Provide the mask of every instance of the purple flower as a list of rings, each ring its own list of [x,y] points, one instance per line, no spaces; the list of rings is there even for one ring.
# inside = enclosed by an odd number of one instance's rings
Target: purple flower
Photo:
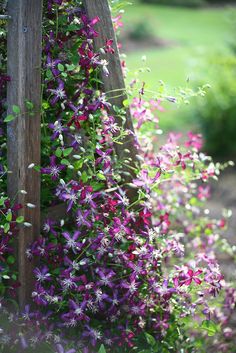
[[[92,200],[96,199],[99,195],[100,197],[100,193],[99,192],[93,193],[88,190],[84,190],[84,192],[80,195],[82,196],[82,200],[79,202],[82,204],[88,205],[92,208],[95,209],[97,208],[97,204]]]
[[[91,213],[90,210],[85,210],[84,212],[79,209],[78,208],[76,215],[76,222],[78,226],[79,227],[84,226],[82,225],[89,227],[87,228],[91,228],[92,227],[92,223],[88,220],[88,216],[89,217]]]
[[[58,5],[62,5],[63,1],[64,0],[48,0],[47,5],[48,3],[48,8],[49,14],[52,10],[52,8],[54,4]]]
[[[107,99],[106,95],[103,93],[93,101],[91,105],[90,103],[88,106],[88,109],[92,112],[94,112],[98,110],[99,109],[109,109],[111,107],[111,103],[108,102]],[[105,64],[101,61],[100,63],[98,60],[97,64],[102,65],[104,65]]]
[[[58,138],[59,136],[59,135],[63,134],[63,133],[68,131],[68,128],[64,127],[63,126],[61,120],[58,120],[54,123],[49,123],[49,128],[53,130],[53,133],[51,137],[51,140],[54,140]]]
[[[99,17],[96,17],[91,20],[85,15],[82,15],[81,18],[84,25],[82,29],[79,31],[79,35],[82,35],[89,39],[89,38],[93,38],[98,36],[98,31],[97,33],[94,29],[94,26],[100,21]]]
[[[148,171],[144,169],[144,170],[141,171],[138,179],[134,179],[133,182],[133,184],[139,187],[143,187],[147,192],[150,192],[150,186],[154,184],[159,177],[160,177],[161,173],[160,171],[157,172],[154,178],[149,177],[148,172]]]
[[[72,236],[67,232],[62,233],[63,236],[66,240],[66,248],[68,249],[72,249],[74,253],[78,253],[79,249],[80,251],[83,245],[82,243],[77,242],[77,240],[81,233],[79,231],[75,231],[77,232],[74,232],[73,236]]]
[[[176,292],[176,288],[170,287],[168,287],[168,280],[164,280],[161,287],[155,280],[153,284],[153,288],[165,301],[169,300],[173,293]]]
[[[103,119],[104,127],[104,134],[109,134],[109,133],[113,135],[114,134],[118,133],[120,131],[120,127],[118,125],[116,121],[115,123],[115,118],[112,116],[104,115]]]
[[[42,282],[46,281],[50,281],[51,279],[51,273],[50,275],[49,270],[47,266],[43,266],[40,270],[39,268],[34,269],[34,273],[37,281],[41,283]]]
[[[65,350],[61,344],[57,344],[56,347],[57,351],[54,353],[74,353],[77,351],[74,349]]]
[[[99,279],[98,284],[103,286],[107,286],[111,288],[114,287],[114,283],[112,281],[112,277],[116,276],[115,275],[115,272],[111,270],[103,270],[99,269],[97,272],[100,277],[100,281]]]
[[[69,191],[68,189],[66,193],[62,193],[61,198],[62,199],[65,201],[69,201],[68,203],[67,212],[69,212],[73,206],[74,205],[77,203],[78,197],[78,191],[73,189],[70,189]]]
[[[71,310],[70,312],[63,315],[62,316],[63,320],[68,321],[72,320],[70,319],[74,319],[77,321],[88,321],[90,320],[88,316],[85,313],[87,305],[87,301],[84,300],[83,302],[79,304],[73,300],[70,299],[69,302],[69,307]]]
[[[63,81],[62,80],[58,80],[59,82],[59,84],[57,88],[55,89],[48,89],[49,92],[51,92],[51,94],[53,97],[51,100],[51,104],[54,105],[60,100],[61,101],[63,101],[67,96],[65,90],[65,86]]]
[[[50,166],[49,166],[45,168],[41,168],[41,172],[42,174],[46,174],[51,175],[52,180],[56,181],[59,177],[60,172],[64,169],[65,169],[65,167],[64,165],[56,164],[56,155],[55,157],[54,155],[50,157]]]
[[[110,168],[111,164],[111,160],[110,155],[112,154],[113,150],[111,149],[109,149],[104,152],[99,149],[96,149],[96,152],[100,157],[96,159],[96,165],[103,163],[104,163],[104,167],[105,169]]]
[[[47,293],[40,283],[36,283],[36,285],[34,291],[32,293],[32,297],[34,301],[37,305],[41,305],[46,306],[48,304],[46,299],[45,298],[45,297]]]
[[[26,305],[24,310],[21,315],[21,317],[24,319],[22,320],[29,321],[33,318],[34,314],[30,311],[30,305]]]
[[[89,337],[92,345],[95,346],[97,342],[97,341],[101,340],[102,336],[101,332],[99,330],[95,329],[92,328],[87,325],[85,325],[85,330],[82,335],[84,337]]]
[[[50,54],[47,55],[46,64],[46,68],[51,70],[54,76],[58,76],[60,73],[60,72],[57,67],[58,64],[61,63],[61,60],[58,59],[54,60],[52,59]]]
[[[50,233],[54,235],[56,237],[58,235],[54,228],[54,227],[56,224],[56,222],[50,219],[48,219],[44,222],[43,227],[43,231],[46,233]]]
[[[60,276],[60,283],[63,290],[64,291],[75,290],[77,287],[77,283],[80,279],[79,277],[75,277],[71,272],[69,269],[63,271]]]
[[[127,289],[129,294],[131,295],[135,295],[133,294],[137,293],[139,287],[141,283],[140,282],[136,282],[136,280],[134,276],[131,276],[130,281],[131,282],[127,281],[122,281],[122,282],[121,286],[126,289]]]

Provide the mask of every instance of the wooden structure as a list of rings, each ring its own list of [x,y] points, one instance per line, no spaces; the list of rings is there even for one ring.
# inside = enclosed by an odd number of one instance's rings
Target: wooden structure
[[[19,106],[21,112],[15,120],[8,124],[8,132],[7,136],[8,144],[8,166],[11,173],[8,177],[8,193],[11,198],[24,205],[28,203],[34,204],[35,208],[24,207],[21,213],[32,226],[21,228],[19,235],[17,247],[19,276],[21,284],[19,291],[19,302],[22,307],[30,299],[32,284],[32,267],[26,257],[25,253],[28,246],[40,233],[40,174],[28,167],[31,163],[40,164],[41,130],[41,118],[40,114],[41,100],[41,64],[42,50],[41,46],[42,40],[42,0],[12,0],[8,2],[8,14],[10,17],[8,23],[8,75],[12,78],[8,86],[7,101],[9,109],[7,114],[10,114],[13,105]],[[27,113],[26,100],[31,101],[34,105],[35,114],[31,116]],[[28,194],[23,194],[18,191],[25,190]]]
[[[40,147],[41,143],[40,132],[41,79],[42,33],[42,0],[10,0],[8,4],[7,14],[9,18],[8,25],[8,74],[12,79],[8,86],[7,100],[9,109],[8,114],[12,113],[11,109],[15,104],[22,110],[17,119],[9,123],[8,130],[8,164],[10,172],[8,179],[8,190],[10,198],[15,198],[24,205],[28,203],[34,204],[35,208],[24,207],[22,214],[27,222],[33,225],[28,228],[22,228],[19,235],[17,247],[19,278],[21,285],[19,292],[19,302],[22,308],[30,300],[32,289],[32,273],[33,265],[27,260],[25,252],[28,246],[40,233],[40,173],[35,172],[33,168],[28,168],[30,164],[40,164]],[[84,5],[89,17],[100,16],[100,21],[96,28],[100,35],[95,42],[96,51],[104,46],[107,39],[113,39],[114,43],[115,54],[105,54],[104,58],[109,62],[108,68],[111,74],[107,77],[103,75],[103,91],[109,93],[110,103],[123,108],[123,102],[126,98],[124,81],[122,71],[108,0],[84,0]],[[128,135],[125,139],[123,145],[116,145],[116,152],[119,158],[130,158],[130,167],[124,169],[127,183],[132,180],[132,166],[135,167],[137,152],[134,146],[134,135]],[[34,105],[34,116],[30,116],[27,111],[25,100],[31,101]],[[127,117],[124,127],[133,131],[133,126],[129,110],[127,110]],[[58,212],[61,218],[61,210],[59,206],[59,209],[52,209],[49,213],[55,216]],[[26,190],[27,194],[19,193],[19,190]],[[118,118],[118,124],[123,124],[122,120]],[[117,89],[121,94],[117,98]],[[127,172],[131,172],[129,176]]]
[[[106,53],[104,57],[108,62],[108,66],[109,76],[103,74],[102,78],[103,84],[102,90],[103,89],[112,104],[118,107],[123,107],[123,101],[127,99],[125,85],[116,37],[112,21],[112,19],[108,1],[100,0],[93,1],[89,0],[83,0],[84,6],[89,18],[95,18],[97,15],[100,19],[97,28],[99,35],[94,42],[96,51],[99,52],[100,48],[104,47],[106,40],[113,40],[112,48],[116,51],[114,54],[110,53]],[[120,159],[130,158],[131,160],[130,166],[135,166],[135,162],[137,162],[137,152],[133,135],[127,135],[122,145],[118,144],[116,146],[116,153]],[[133,125],[129,109],[126,111],[126,121],[124,125],[124,128],[134,132]],[[131,177],[126,177],[127,181],[130,181],[133,174],[132,169],[124,168],[124,171],[131,173]],[[116,119],[121,127],[123,122],[122,122],[121,118]]]

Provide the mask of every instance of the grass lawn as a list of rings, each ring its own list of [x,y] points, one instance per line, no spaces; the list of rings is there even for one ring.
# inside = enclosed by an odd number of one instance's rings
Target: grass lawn
[[[184,87],[188,84],[191,88],[191,79],[201,68],[207,55],[222,50],[226,50],[227,39],[230,33],[229,18],[232,8],[227,7],[221,8],[212,8],[192,9],[140,4],[138,1],[134,1],[132,6],[127,6],[123,19],[127,29],[138,23],[147,22],[155,36],[171,41],[173,44],[167,47],[153,48],[138,48],[132,52],[128,52],[126,61],[129,68],[131,68],[129,77],[132,77],[135,71],[144,66],[141,57],[145,54],[147,58],[145,65],[151,69],[150,74],[146,71],[140,75],[141,79],[146,82],[148,88],[154,90],[159,80],[163,80],[169,87]],[[163,128],[172,129],[181,128],[190,122],[189,117],[184,120],[179,119],[182,113],[181,109],[177,111],[165,113],[163,124]],[[206,76],[206,84],[209,80]]]

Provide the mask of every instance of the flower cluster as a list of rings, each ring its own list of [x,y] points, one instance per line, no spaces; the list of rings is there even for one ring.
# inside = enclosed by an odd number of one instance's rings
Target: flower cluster
[[[93,41],[99,34],[96,28],[99,18],[88,19],[76,1],[48,0],[45,14],[43,64],[42,164],[38,169],[42,177],[42,206],[46,208],[52,205],[66,204],[66,214],[60,219],[45,219],[41,233],[27,251],[29,261],[36,260],[37,265],[34,270],[33,310],[28,305],[23,312],[13,316],[3,309],[2,315],[8,321],[0,333],[0,347],[9,347],[10,339],[12,350],[33,348],[47,352],[52,346],[57,353],[97,353],[100,347],[108,352],[126,353],[134,351],[140,352],[194,352],[201,339],[207,343],[207,335],[218,334],[214,344],[230,350],[232,346],[227,340],[233,333],[228,326],[236,301],[236,293],[232,286],[225,281],[217,263],[216,251],[223,250],[234,253],[220,235],[225,229],[226,219],[215,220],[209,218],[204,210],[204,203],[211,193],[205,181],[218,176],[219,167],[200,151],[202,143],[199,135],[189,133],[187,140],[182,142],[182,136],[173,133],[168,136],[166,142],[160,146],[157,111],[163,112],[161,99],[145,100],[145,91],[143,86],[138,97],[131,100],[131,112],[135,124],[140,163],[133,167],[128,159],[118,160],[114,147],[129,133],[118,122],[117,116],[125,119],[125,109],[113,108],[100,89],[99,75],[102,71],[108,76],[107,63],[94,49]],[[4,199],[3,214],[11,223],[3,238],[7,238],[17,220]],[[125,164],[126,171],[134,167],[136,175],[132,183],[126,184],[121,171]],[[108,38],[101,52],[113,53],[113,41]],[[121,27],[119,14],[114,20],[115,27]],[[134,198],[129,196],[130,189],[136,191]],[[226,341],[218,333],[220,326]],[[197,334],[192,324],[194,319]]]

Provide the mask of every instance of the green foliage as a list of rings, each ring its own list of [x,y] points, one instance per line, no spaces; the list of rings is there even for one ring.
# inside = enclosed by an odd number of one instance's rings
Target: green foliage
[[[218,330],[218,326],[214,321],[210,320],[204,320],[201,325],[201,328],[207,332],[208,336],[213,336],[217,333],[219,329]]]
[[[143,20],[133,24],[130,31],[129,32],[129,37],[134,40],[138,41],[147,40],[154,37],[153,36],[152,29],[147,21],[145,21]]]
[[[101,345],[100,349],[99,349],[98,353],[106,353],[106,349],[105,349],[104,345]]]
[[[206,1],[204,0],[142,0],[143,3],[147,3],[161,5],[179,6],[184,7],[200,7],[206,5]]]
[[[236,0],[227,0],[229,1],[223,0],[208,0],[206,1],[210,4],[214,4],[212,5],[217,4],[225,5],[234,4],[236,1]]]
[[[236,58],[233,56],[219,56],[207,62],[208,74],[211,67],[212,83],[213,81],[212,87],[204,99],[197,99],[195,109],[193,106],[193,114],[195,119],[199,122],[205,139],[205,148],[207,152],[214,156],[226,158],[236,158],[236,144],[235,140],[236,122]],[[204,76],[200,82],[204,82]]]
[[[141,2],[149,4],[164,5],[173,6],[190,7],[194,8],[195,7],[200,7],[208,5],[208,4],[213,5],[217,4],[222,5],[224,5],[232,3],[232,4],[236,3],[236,0],[231,0],[227,2],[224,0],[141,0]]]

